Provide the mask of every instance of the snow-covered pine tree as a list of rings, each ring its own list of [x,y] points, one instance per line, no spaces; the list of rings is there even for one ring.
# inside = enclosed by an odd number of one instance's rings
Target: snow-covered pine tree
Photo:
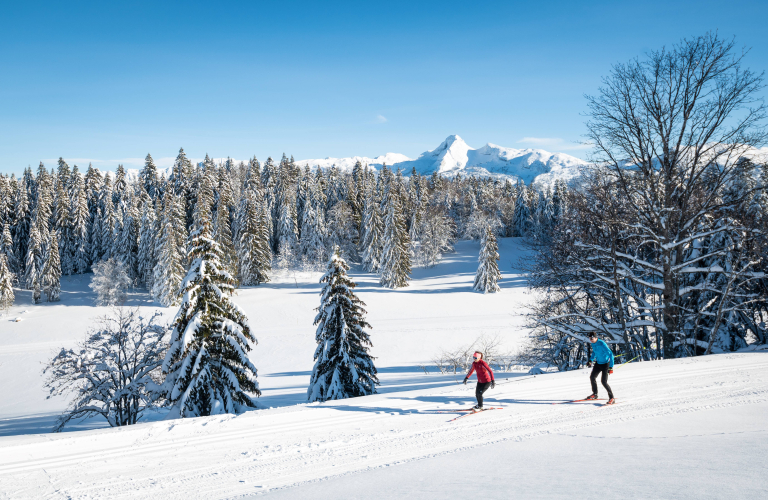
[[[485,293],[494,293],[499,291],[498,281],[502,278],[497,263],[499,259],[497,240],[494,232],[490,226],[486,226],[485,234],[481,242],[481,248],[479,256],[479,265],[474,282],[473,289]]]
[[[262,226],[265,222],[262,216],[262,203],[257,191],[250,191],[245,193],[245,198],[241,208],[244,213],[241,219],[242,223],[238,257],[239,261],[240,279],[241,284],[245,286],[254,286],[269,281],[268,272],[270,268],[271,255],[268,237],[266,235],[266,229]]]
[[[127,186],[125,170],[122,164],[119,164],[115,173],[115,179],[112,188],[112,201],[115,208],[120,210],[122,205]]]
[[[356,285],[346,274],[349,267],[335,249],[328,263],[326,272],[319,282],[325,283],[321,292],[321,300],[314,323],[317,327],[316,334],[317,347],[314,356],[315,363],[307,394],[309,402],[342,399],[375,394],[378,382],[377,371],[369,354],[370,338],[364,328],[372,328],[365,320],[365,304],[352,292]]]
[[[151,198],[154,199],[158,196],[158,180],[157,169],[151,156],[152,155],[148,153],[145,159],[145,165],[139,174],[139,183]]]
[[[183,299],[173,324],[170,346],[163,364],[163,372],[167,375],[162,388],[172,405],[171,416],[190,417],[224,413],[237,413],[255,405],[251,394],[259,395],[256,368],[249,359],[247,353],[257,342],[251,331],[245,314],[230,298],[234,290],[233,279],[221,266],[221,249],[211,236],[210,210],[212,189],[206,175],[202,181],[195,213],[195,228],[190,236],[192,264],[182,285]]]
[[[393,191],[389,196],[388,211],[385,221],[384,240],[384,247],[382,256],[380,285],[390,288],[398,288],[408,286],[411,270],[410,243],[400,202],[400,195]]]
[[[39,294],[40,286],[40,273],[44,264],[43,247],[43,243],[41,240],[37,222],[35,221],[32,226],[27,246],[28,250],[26,257],[25,273],[24,278],[24,285],[27,289],[35,291]],[[35,303],[40,302],[37,299]]]
[[[154,268],[152,294],[153,298],[166,307],[178,304],[180,296],[180,288],[184,273],[181,251],[184,249],[178,245],[176,228],[174,226],[173,210],[170,191],[166,191],[165,196],[166,203],[162,223],[162,229],[158,238],[157,257],[157,262]]]
[[[323,215],[319,209],[319,203],[315,201],[314,196],[310,195],[307,199],[304,206],[301,229],[300,246],[300,253],[307,262],[321,265],[325,255],[325,247],[324,243],[325,227]]]
[[[58,246],[58,239],[56,234],[52,234],[46,252],[45,264],[43,266],[39,281],[48,302],[55,302],[60,300],[61,285],[60,280],[62,273],[60,259],[60,254]]]
[[[3,227],[3,231],[0,237],[0,253],[6,257],[6,263],[10,272],[15,274],[20,271],[19,263],[15,255],[13,247],[14,247],[10,231],[10,226],[9,222],[6,222]]]
[[[115,257],[121,260],[126,267],[127,272],[134,285],[138,280],[138,231],[139,227],[138,212],[135,196],[127,196],[123,201],[125,208],[121,225],[116,227],[116,232],[119,229],[115,243]]]
[[[222,253],[222,264],[227,271],[234,276],[237,268],[237,257],[233,244],[229,208],[225,203],[223,198],[220,198],[217,205],[216,216],[214,227],[214,240],[218,243]]]
[[[89,219],[88,202],[82,175],[77,172],[73,175],[73,189],[71,198],[70,219],[70,237],[72,264],[73,272],[77,274],[85,273],[89,269],[90,260],[88,244],[88,225]]]
[[[24,259],[27,253],[27,245],[32,221],[28,194],[24,179],[18,185],[13,213],[14,218],[12,232],[14,253],[18,260],[18,266],[17,275],[20,281],[22,278],[25,264]],[[29,176],[30,182],[34,182],[31,175],[29,168],[25,170],[25,177]]]
[[[118,223],[117,218],[112,201],[112,197],[111,188],[105,192],[106,197],[104,203],[101,226],[101,237],[100,260],[106,260],[117,255],[116,248],[115,236],[119,234],[115,229]]]
[[[364,233],[362,240],[362,247],[361,251],[363,268],[368,272],[373,273],[378,273],[381,268],[381,261],[384,247],[383,236],[384,226],[380,210],[380,203],[375,197],[375,186],[370,185],[366,191],[364,202],[364,215],[362,223]]]
[[[147,197],[142,208],[142,213],[139,231],[138,256],[138,269],[139,281],[150,291],[153,287],[153,274],[157,262],[156,255],[157,242],[155,212],[152,202]]]
[[[517,187],[517,199],[515,205],[515,209],[513,225],[514,225],[513,236],[519,237],[523,237],[527,236],[530,229],[531,216],[528,204],[527,189],[524,183],[520,182]]]
[[[7,311],[13,304],[15,297],[13,289],[14,273],[12,273],[7,263],[7,259],[5,254],[0,253],[0,311]]]
[[[55,216],[54,230],[59,239],[58,244],[62,257],[62,272],[66,275],[71,275],[75,272],[72,234],[71,203],[66,184],[61,181],[61,175],[56,187],[55,210]]]
[[[89,230],[89,256],[91,264],[94,264],[101,259],[102,237],[102,219],[101,208],[97,206],[96,210],[91,219]]]

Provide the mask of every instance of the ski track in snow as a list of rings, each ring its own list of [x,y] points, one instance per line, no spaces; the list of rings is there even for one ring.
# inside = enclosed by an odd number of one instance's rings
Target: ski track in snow
[[[485,412],[450,423],[451,416],[428,411],[469,405],[474,399],[473,385],[390,393],[349,400],[255,411],[235,417],[230,415],[143,424],[121,429],[110,429],[55,435],[20,436],[0,439],[0,495],[4,498],[147,498],[158,494],[171,499],[240,497],[321,479],[407,462],[502,441],[530,439],[546,434],[562,434],[582,428],[716,408],[768,402],[768,356],[762,353],[742,353],[660,362],[635,363],[617,368],[610,381],[620,404],[604,408],[592,403],[550,404],[589,393],[587,370],[510,379],[487,393],[487,404],[504,407],[503,411]]]

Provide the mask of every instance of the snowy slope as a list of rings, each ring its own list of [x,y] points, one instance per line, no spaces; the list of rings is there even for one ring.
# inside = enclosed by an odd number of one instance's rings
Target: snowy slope
[[[418,489],[417,498],[455,498],[460,493],[483,491],[483,498],[509,498],[515,496],[546,498],[731,498],[762,497],[768,485],[762,466],[768,444],[764,415],[768,405],[768,354],[751,353],[633,364],[618,368],[611,381],[620,402],[610,408],[591,403],[556,404],[588,393],[587,370],[506,380],[488,393],[488,403],[504,408],[450,422],[452,415],[438,410],[465,407],[473,401],[473,388],[451,383],[443,387],[390,393],[321,404],[309,404],[231,415],[141,424],[127,428],[52,435],[23,436],[0,439],[0,491],[5,498],[161,498],[172,499],[241,497],[296,486],[276,493],[276,498],[415,498],[407,482]],[[465,478],[468,483],[452,486],[473,464],[476,475]],[[457,458],[445,455],[460,452]]]
[[[459,135],[451,135],[441,144],[433,150],[422,153],[417,159],[410,159],[404,156],[392,153],[376,158],[355,157],[347,158],[329,158],[321,160],[302,160],[296,163],[313,167],[327,168],[334,165],[342,169],[351,169],[357,160],[378,169],[385,163],[394,169],[401,168],[405,174],[410,174],[413,169],[423,175],[429,175],[436,172],[446,176],[461,175],[487,176],[520,180],[528,184],[534,183],[546,188],[559,179],[569,182],[578,176],[579,168],[587,163],[575,157],[561,153],[552,153],[539,149],[517,149],[501,147],[490,143],[478,149],[471,148]]]

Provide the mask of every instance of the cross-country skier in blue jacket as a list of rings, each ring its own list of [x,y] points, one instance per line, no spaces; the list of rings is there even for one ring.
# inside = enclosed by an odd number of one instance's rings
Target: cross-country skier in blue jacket
[[[590,336],[590,341],[592,344],[592,353],[586,367],[591,367],[593,362],[595,363],[590,376],[590,380],[593,394],[585,399],[590,400],[598,399],[598,390],[596,380],[599,373],[602,373],[601,382],[607,391],[609,398],[607,404],[615,404],[614,396],[608,382],[608,375],[613,373],[614,357],[612,352],[606,343],[602,340],[598,340],[597,335],[593,332]]]

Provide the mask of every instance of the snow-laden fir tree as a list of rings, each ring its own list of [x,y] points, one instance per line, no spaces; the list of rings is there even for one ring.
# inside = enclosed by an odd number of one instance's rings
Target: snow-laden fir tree
[[[323,215],[318,204],[311,195],[305,202],[302,218],[300,244],[300,253],[306,261],[313,264],[318,263],[322,264],[325,254],[325,247],[324,243],[325,227]]]
[[[24,280],[24,287],[30,290],[37,290],[38,295],[40,288],[40,274],[44,264],[43,245],[40,236],[36,220],[32,225],[27,247],[28,251],[26,256],[26,260]]]
[[[158,180],[157,169],[151,156],[151,154],[147,154],[144,167],[139,174],[139,181],[142,187],[153,200],[158,196]]]
[[[90,261],[93,265],[101,259],[102,237],[102,215],[101,208],[97,206],[96,210],[91,219],[89,230],[89,249],[88,247]]]
[[[195,215],[195,227],[190,236],[191,266],[182,284],[183,298],[173,324],[170,346],[163,365],[166,377],[163,389],[172,406],[171,416],[190,417],[224,413],[238,413],[255,405],[252,395],[258,396],[257,370],[246,354],[256,342],[244,313],[230,298],[234,290],[232,277],[222,268],[221,251],[211,234],[210,212],[212,191],[207,174],[202,180]]]
[[[58,244],[62,257],[62,272],[66,275],[71,275],[75,272],[71,220],[71,204],[69,195],[65,184],[60,178],[56,187],[55,214],[54,228],[59,239]],[[60,159],[60,173],[62,171]]]
[[[70,221],[70,238],[72,266],[73,272],[79,274],[85,273],[89,269],[90,259],[88,248],[88,224],[89,220],[88,203],[82,175],[76,173],[73,177],[73,190],[71,198]]]
[[[217,206],[214,228],[214,240],[218,243],[222,253],[222,263],[224,267],[230,274],[234,275],[237,267],[237,258],[233,244],[229,208],[221,197]]]
[[[15,297],[13,289],[14,274],[11,271],[7,263],[7,259],[5,255],[0,253],[0,312],[8,310],[13,304]]]
[[[15,255],[13,247],[14,247],[12,237],[10,231],[10,225],[7,221],[3,227],[3,231],[0,237],[0,254],[6,256],[6,263],[11,273],[19,273],[19,263]]]
[[[185,272],[182,263],[184,259],[182,254],[185,246],[179,244],[180,236],[174,211],[174,197],[170,190],[166,190],[164,198],[164,206],[162,222],[156,248],[157,260],[153,273],[153,286],[151,291],[153,298],[164,306],[177,305],[180,298],[180,288]]]
[[[115,236],[119,234],[116,230],[118,223],[117,217],[111,199],[112,197],[111,190],[107,190],[105,194],[108,198],[104,202],[101,225],[101,238],[100,259],[105,260],[117,255],[115,240]]]
[[[380,271],[382,255],[384,246],[383,239],[384,224],[383,223],[380,210],[380,204],[375,198],[375,187],[370,185],[366,192],[364,203],[363,227],[364,231],[361,250],[363,267],[367,272],[376,273]]]
[[[155,211],[149,198],[147,198],[142,208],[142,214],[139,231],[138,256],[138,270],[139,280],[147,289],[151,290],[153,286],[153,275],[157,260],[156,257],[156,230]]]
[[[400,196],[396,193],[390,193],[387,216],[385,220],[384,241],[384,247],[382,256],[380,284],[389,288],[398,288],[408,286],[411,270],[410,243],[400,202]]]
[[[364,330],[371,327],[365,320],[365,304],[352,292],[356,285],[347,275],[349,267],[335,249],[328,263],[326,272],[319,282],[324,283],[321,293],[321,301],[314,323],[317,327],[316,334],[317,347],[314,356],[315,362],[307,394],[309,402],[342,399],[375,394],[378,382],[377,371],[369,352],[371,345],[369,334]]]
[[[240,283],[245,286],[254,286],[269,281],[268,272],[270,270],[271,254],[267,229],[262,226],[266,224],[262,214],[262,203],[256,191],[245,192],[245,198],[241,206],[242,213],[240,234],[239,251],[238,255],[240,275]]]
[[[474,282],[473,289],[485,293],[494,293],[499,291],[498,281],[502,278],[497,263],[499,259],[497,240],[494,232],[490,226],[486,226],[485,235],[481,242],[481,248],[479,258],[479,265]]]
[[[40,284],[48,302],[55,302],[60,300],[61,287],[60,280],[62,273],[60,259],[60,254],[58,246],[58,237],[53,233],[47,246],[45,263],[42,269],[40,277]]]

